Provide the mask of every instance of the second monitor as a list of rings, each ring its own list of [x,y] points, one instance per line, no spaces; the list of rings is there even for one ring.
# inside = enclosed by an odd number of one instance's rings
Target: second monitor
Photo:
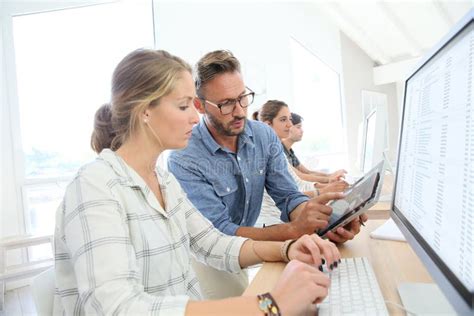
[[[387,108],[386,104],[381,104],[375,106],[365,117],[363,121],[362,131],[362,135],[360,159],[360,169],[364,174],[374,167],[377,163],[385,158],[384,154],[388,149],[388,125]]]

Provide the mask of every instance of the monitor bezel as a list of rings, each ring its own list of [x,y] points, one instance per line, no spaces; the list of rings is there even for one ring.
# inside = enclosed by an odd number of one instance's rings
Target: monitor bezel
[[[368,113],[364,119],[364,129],[363,133],[364,139],[363,137],[364,143],[362,153],[361,168],[362,172],[366,172],[372,168],[372,164],[369,169],[368,167],[366,170],[367,149],[368,141],[368,137],[369,121],[371,118],[375,118],[375,123],[373,124],[377,124],[377,108],[374,109]],[[374,133],[376,132],[376,126],[373,127],[375,128]],[[371,162],[373,159],[373,157],[370,157]],[[372,152],[372,156],[374,156],[374,152]]]
[[[402,112],[398,146],[398,154],[396,173],[394,184],[393,195],[391,207],[391,216],[425,266],[453,306],[456,311],[461,314],[474,314],[474,291],[472,292],[467,288],[437,254],[432,248],[410,223],[399,209],[395,205],[397,184],[400,168],[397,166],[400,161],[401,149],[401,141],[403,133],[403,124],[405,117],[405,108],[407,93],[407,85],[410,79],[414,76],[444,48],[461,33],[467,28],[474,24],[474,9],[471,9],[453,28],[418,64],[406,79],[404,85],[404,91]]]

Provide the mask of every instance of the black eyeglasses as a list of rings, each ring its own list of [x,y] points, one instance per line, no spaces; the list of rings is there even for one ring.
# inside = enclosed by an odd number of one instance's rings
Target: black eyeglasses
[[[253,103],[255,94],[251,89],[247,88],[247,89],[246,93],[242,95],[235,99],[229,99],[221,103],[216,104],[216,103],[210,101],[203,98],[199,99],[204,103],[208,103],[218,108],[219,108],[220,111],[222,115],[227,115],[233,113],[238,103],[242,108],[246,108]]]

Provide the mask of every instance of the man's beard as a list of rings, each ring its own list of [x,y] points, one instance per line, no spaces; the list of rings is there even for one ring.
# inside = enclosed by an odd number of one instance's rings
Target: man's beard
[[[242,119],[244,120],[243,124],[243,128],[240,131],[236,132],[232,131],[231,127],[227,127],[222,124],[217,118],[208,112],[206,112],[207,117],[209,121],[219,134],[221,134],[227,136],[236,136],[241,134],[244,130],[246,125],[247,119],[246,117],[236,117],[234,116],[232,121],[228,123],[229,126],[233,124],[236,121]]]

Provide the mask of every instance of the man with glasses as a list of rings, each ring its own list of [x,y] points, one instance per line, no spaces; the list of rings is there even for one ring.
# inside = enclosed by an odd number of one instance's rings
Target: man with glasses
[[[299,191],[288,170],[287,163],[280,140],[269,126],[260,122],[246,119],[247,109],[254,99],[254,92],[245,86],[241,73],[239,61],[229,51],[214,51],[201,58],[197,64],[196,88],[198,96],[195,103],[197,110],[203,115],[199,124],[195,126],[187,148],[171,153],[168,162],[169,169],[176,176],[190,200],[219,230],[228,235],[236,235],[259,240],[282,240],[293,239],[305,234],[311,234],[316,230],[326,227],[332,210],[326,204],[329,200],[343,197],[338,193],[327,193],[311,200]],[[204,296],[215,299],[235,295],[240,295],[248,283],[246,275],[233,276],[228,273],[217,271],[195,262],[193,267],[199,277]],[[263,228],[253,227],[260,213],[264,188],[274,200],[282,214],[281,218],[286,223]],[[352,232],[346,231],[343,238],[349,239],[353,237]]]

